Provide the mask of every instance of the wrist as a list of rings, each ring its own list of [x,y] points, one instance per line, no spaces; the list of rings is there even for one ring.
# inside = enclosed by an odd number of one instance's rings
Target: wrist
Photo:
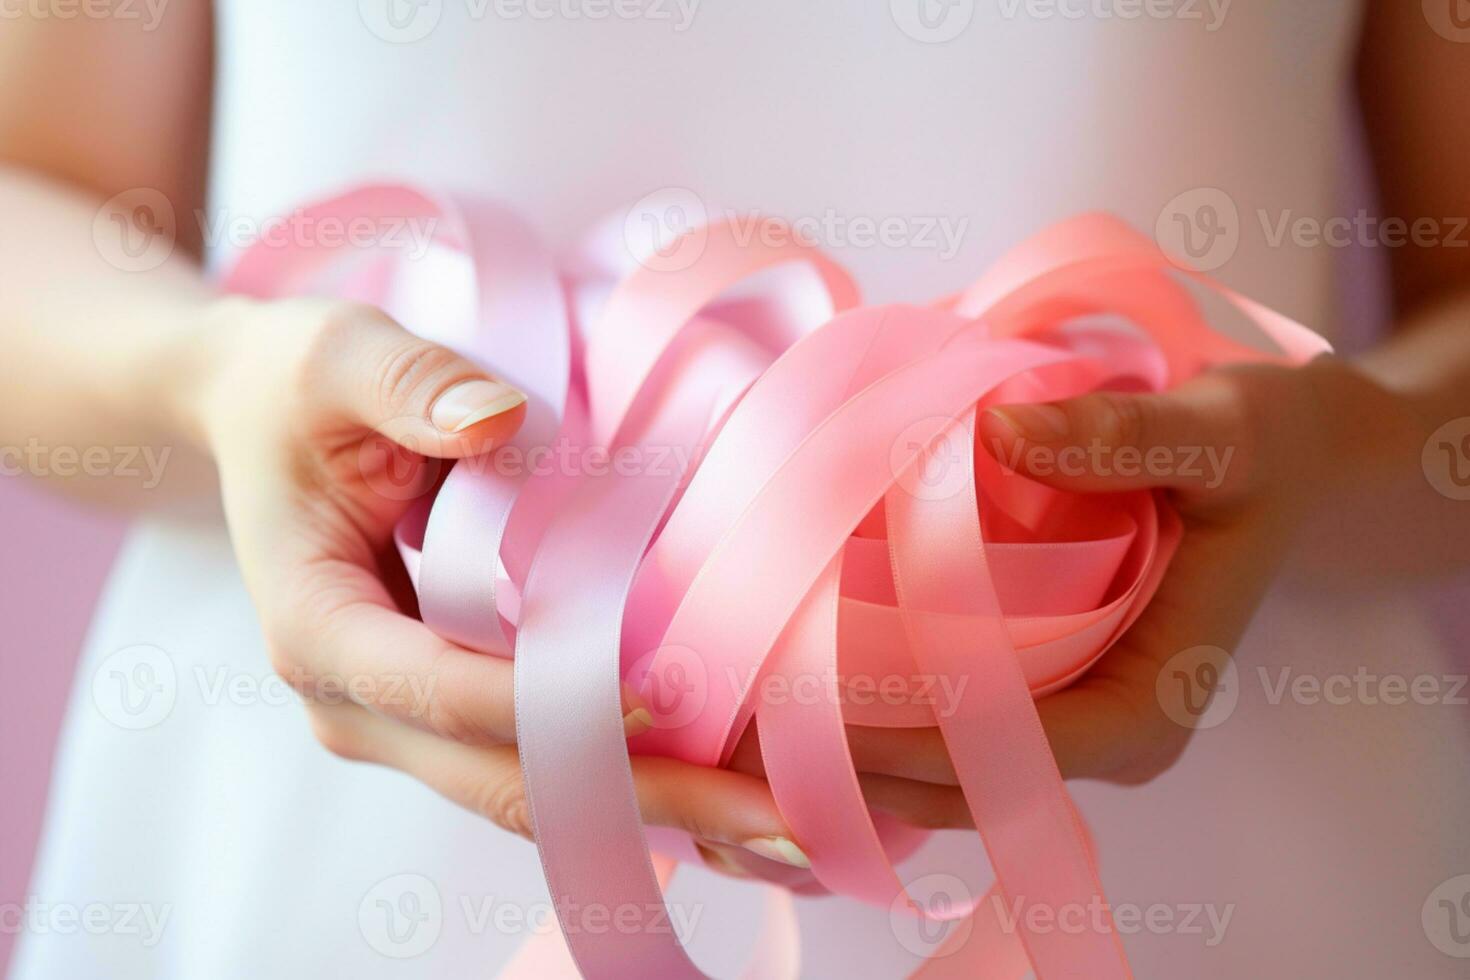
[[[143,375],[144,383],[152,389],[159,416],[156,422],[184,443],[190,451],[207,456],[213,455],[209,406],[218,399],[231,358],[229,350],[236,342],[246,310],[254,301],[234,296],[210,295],[177,309],[149,355]]]

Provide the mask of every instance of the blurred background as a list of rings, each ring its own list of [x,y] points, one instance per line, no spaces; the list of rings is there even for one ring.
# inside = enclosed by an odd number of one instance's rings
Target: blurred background
[[[0,906],[21,900],[25,894],[42,820],[56,740],[71,684],[75,662],[104,578],[125,528],[120,520],[82,507],[14,478],[0,478],[0,540],[7,542],[0,566],[0,618],[7,626],[0,646],[0,788]],[[13,928],[0,928],[0,975],[4,975],[16,936]]]

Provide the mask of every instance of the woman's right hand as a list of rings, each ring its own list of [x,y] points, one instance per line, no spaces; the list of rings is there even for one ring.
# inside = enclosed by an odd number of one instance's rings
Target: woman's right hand
[[[257,301],[231,297],[214,303],[188,357],[197,380],[183,397],[183,411],[217,462],[227,522],[244,579],[258,611],[274,668],[304,697],[316,737],[334,755],[398,768],[505,829],[529,838],[533,832],[516,749],[512,662],[444,641],[403,610],[403,591],[385,584],[404,575],[392,550],[392,529],[418,496],[431,491],[446,461],[472,456],[513,435],[523,419],[525,396],[446,348],[417,338],[373,307],[328,300]],[[645,821],[687,830],[719,854],[729,845],[804,867],[764,779],[657,758],[634,758],[634,776]]]

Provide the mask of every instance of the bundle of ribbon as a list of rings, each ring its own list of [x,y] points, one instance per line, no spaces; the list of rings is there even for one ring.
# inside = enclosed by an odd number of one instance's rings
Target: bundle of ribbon
[[[533,973],[567,950],[587,977],[701,976],[658,910],[674,861],[695,856],[689,840],[660,835],[652,859],[634,794],[628,751],[722,765],[752,721],[758,724],[766,774],[785,819],[812,861],[812,873],[772,870],[767,921],[749,976],[796,975],[796,944],[787,889],[832,891],[890,907],[905,890],[889,859],[910,853],[920,834],[871,816],[854,773],[843,724],[940,728],[995,874],[994,896],[1052,909],[1095,907],[1102,893],[1094,857],[1046,742],[1032,700],[1079,677],[1131,623],[1151,597],[1182,531],[1166,501],[1148,492],[1098,496],[1063,493],[1016,476],[975,445],[976,410],[990,403],[1061,399],[1108,387],[1159,391],[1219,362],[1306,359],[1328,348],[1306,328],[1211,282],[1281,349],[1268,355],[1213,332],[1158,247],[1108,215],[1088,214],[1046,229],[1009,252],[969,288],[930,307],[860,307],[854,282],[818,250],[792,239],[751,241],[730,224],[693,225],[659,250],[630,249],[623,222],[608,223],[560,263],[513,213],[484,200],[372,185],[306,208],[312,219],[432,221],[435,261],[408,262],[388,250],[342,274],[348,249],[260,244],[241,255],[226,285],[263,298],[329,290],[467,325],[461,335],[437,335],[530,395],[525,425],[512,443],[494,450],[524,460],[555,446],[606,453],[609,467],[459,465],[399,530],[399,545],[429,627],[458,643],[515,660],[519,745],[542,863],[555,905],[646,911],[648,929],[564,930],[565,950],[525,949],[511,972]],[[1130,973],[1114,928],[1040,930],[1008,926],[984,900],[939,910],[908,902],[906,915],[970,920],[963,944],[941,948],[920,975],[1126,978]],[[925,697],[844,698],[841,677],[950,679],[963,695],[940,711]],[[626,690],[651,709],[653,728],[627,742],[622,725]],[[820,698],[761,698],[770,678],[821,686]]]

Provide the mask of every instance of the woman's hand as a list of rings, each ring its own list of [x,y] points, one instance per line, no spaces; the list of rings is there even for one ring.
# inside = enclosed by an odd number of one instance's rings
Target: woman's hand
[[[1099,393],[1056,404],[996,407],[982,414],[979,430],[984,449],[1038,481],[1065,490],[1099,493],[1160,487],[1169,491],[1187,529],[1156,596],[1130,630],[1078,682],[1038,702],[1039,713],[1063,776],[1132,784],[1148,781],[1172,766],[1193,732],[1182,706],[1161,701],[1161,691],[1185,693],[1178,685],[1158,685],[1160,674],[1176,654],[1204,645],[1232,652],[1284,556],[1292,533],[1306,513],[1342,477],[1362,481],[1386,455],[1380,449],[1414,426],[1406,405],[1339,360],[1323,359],[1301,369],[1253,366],[1214,370],[1164,394]],[[919,826],[938,828],[973,826],[939,729],[888,729],[848,726],[851,750],[868,803]],[[758,744],[752,736],[737,750],[736,765],[747,772],[762,772]],[[1083,464],[1063,467],[1056,464],[1070,458]]]
[[[529,837],[532,829],[516,751],[512,663],[441,640],[412,615],[412,598],[392,546],[392,529],[414,500],[431,489],[449,461],[481,453],[515,433],[523,417],[525,396],[450,350],[415,337],[374,308],[331,301],[299,300],[268,303],[229,298],[215,304],[192,357],[203,379],[184,400],[218,466],[226,514],[238,561],[259,613],[274,668],[304,696],[316,736],[335,755],[396,767],[508,830]],[[704,840],[802,864],[764,781],[746,774],[698,768],[664,759],[637,759],[633,766],[645,820],[687,830]]]

